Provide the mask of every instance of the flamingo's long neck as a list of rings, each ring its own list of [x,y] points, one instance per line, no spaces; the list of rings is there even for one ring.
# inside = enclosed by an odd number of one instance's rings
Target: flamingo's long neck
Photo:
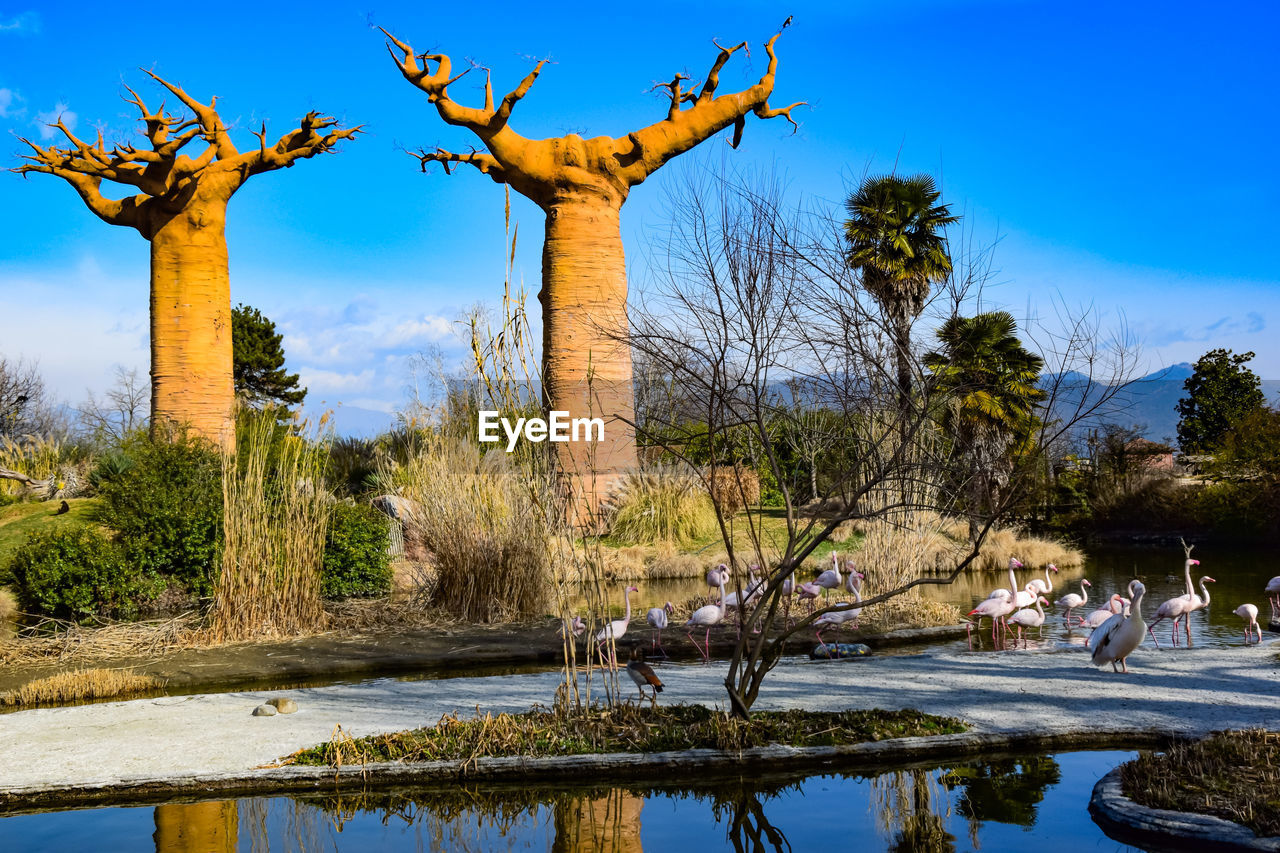
[[[722,578],[719,588],[719,597],[718,610],[720,615],[720,619],[723,620],[726,614],[725,595],[725,586]]]
[[[1194,595],[1194,587],[1190,569],[1192,564],[1190,560],[1186,560],[1184,564],[1185,586],[1187,595]]]
[[[1037,595],[1035,599],[1035,607],[1042,621],[1044,618],[1044,612],[1042,608],[1039,595]]]
[[[1053,588],[1052,580],[1051,578],[1050,571],[1047,567],[1045,570],[1046,592],[1052,592]]]
[[[1081,606],[1087,603],[1088,598],[1087,588],[1082,579],[1081,586],[1082,597]]]
[[[1016,595],[1018,588],[1016,581],[1013,564],[1011,562],[1008,567],[1010,582],[1010,590]]]
[[[624,588],[625,613],[624,622],[629,623],[632,615],[632,611],[629,599],[630,587]]]
[[[1203,594],[1203,600],[1206,607],[1210,602],[1210,595],[1208,589],[1205,584],[1205,580],[1203,577],[1200,582],[1200,588]]]

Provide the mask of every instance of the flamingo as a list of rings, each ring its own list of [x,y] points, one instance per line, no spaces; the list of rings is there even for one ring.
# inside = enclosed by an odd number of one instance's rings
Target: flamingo
[[[727,585],[730,578],[730,572],[729,567],[725,564],[721,563],[715,568],[708,571],[706,575],[706,582],[708,587],[713,590],[722,584]]]
[[[1004,588],[999,588],[993,591],[989,594],[988,598],[993,599],[1003,597],[1008,597],[1012,598],[1014,595],[1013,590],[1018,589],[1014,572],[1015,569],[1019,569],[1023,567],[1023,563],[1015,557],[1011,557],[1009,561],[1009,574],[1010,586],[1008,589]]]
[[[1030,581],[1030,584],[1036,587],[1039,594],[1046,595],[1053,591],[1053,587],[1050,572],[1056,573],[1059,571],[1055,564],[1050,563],[1045,568],[1045,578],[1043,581],[1037,578]]]
[[[692,636],[692,628],[706,628],[705,649],[699,648],[705,661],[709,662],[709,636],[711,627],[722,622],[725,617],[726,610],[724,602],[724,581],[722,577],[719,586],[720,599],[719,603],[704,606],[693,612],[685,624],[689,640],[698,648],[696,642]]]
[[[752,570],[749,575],[749,580],[746,588],[740,596],[738,592],[730,592],[724,600],[725,606],[731,608],[739,608],[749,603],[761,592],[763,585],[762,581],[758,579]]]
[[[1156,619],[1146,628],[1159,649],[1158,639],[1154,635],[1153,628],[1162,620],[1168,618],[1173,619],[1171,639],[1174,646],[1179,645],[1177,636],[1179,621],[1188,616],[1194,608],[1191,596],[1184,594],[1163,602],[1156,611]]]
[[[823,589],[824,602],[828,595],[829,591],[840,588],[842,581],[839,562],[836,552],[832,551],[832,558],[833,568],[822,572],[814,582],[819,587]]]
[[[1247,603],[1239,606],[1232,612],[1246,621],[1244,630],[1246,645],[1250,643],[1253,631],[1257,632],[1258,638],[1257,642],[1261,642],[1262,637],[1260,627],[1257,621],[1258,608],[1254,604]]]
[[[863,576],[855,571],[852,575],[857,579],[851,586],[851,591],[854,595],[856,600],[854,605],[837,604],[835,609],[821,614],[814,622],[816,637],[819,643],[825,645],[821,635],[824,630],[837,629],[846,622],[853,622],[853,628],[857,628],[857,621],[863,608],[855,605],[861,603],[860,587]]]
[[[1099,638],[1094,648],[1091,660],[1096,667],[1111,663],[1114,671],[1119,671],[1127,674],[1127,658],[1142,642],[1146,629],[1141,610],[1141,601],[1145,593],[1145,586],[1139,581],[1134,580],[1130,585],[1132,600],[1131,612],[1128,617],[1117,614],[1099,629]],[[1116,662],[1121,665],[1122,669],[1116,670]]]
[[[846,560],[845,567],[847,574],[845,578],[844,587],[846,591],[857,596],[860,601],[860,592],[861,582],[865,576],[857,572],[855,563],[851,560]]]
[[[568,627],[567,635],[563,625],[561,629],[562,636],[570,635],[575,638],[579,637],[586,631],[587,627],[583,619],[579,614],[572,617]]]
[[[1271,607],[1271,618],[1274,622],[1280,609],[1280,576],[1276,576],[1269,580],[1266,585],[1264,591],[1268,595]]]
[[[1125,610],[1124,599],[1118,594],[1113,594],[1108,601],[1107,605],[1090,613],[1088,617],[1082,620],[1080,627],[1098,628],[1113,616],[1119,614],[1124,614]],[[1086,647],[1090,643],[1086,641]]]
[[[979,603],[968,615],[977,617],[976,624],[980,626],[981,619],[985,617],[992,617],[992,630],[993,642],[996,638],[996,630],[1000,619],[1014,612],[1017,608],[1011,596],[996,598],[988,598]],[[972,649],[971,633],[974,622],[966,626],[970,644]]]
[[[1078,595],[1074,593],[1068,593],[1055,602],[1056,606],[1065,608],[1064,617],[1069,628],[1071,620],[1071,611],[1076,608],[1085,606],[1088,600],[1088,595],[1087,588],[1092,585],[1087,579],[1081,578],[1081,593]],[[1081,618],[1081,622],[1085,621]]]
[[[809,602],[809,611],[812,612],[813,608],[813,601],[822,593],[822,588],[811,582],[802,582],[796,586],[796,596],[803,601]]]
[[[1046,618],[1042,606],[1047,606],[1049,602],[1045,598],[1037,596],[1035,609],[1021,609],[1008,618],[1007,623],[1018,626],[1018,635],[1017,640],[1022,640],[1025,649],[1027,646],[1023,636],[1023,628],[1041,628]]]
[[[631,591],[640,591],[634,586],[624,587],[624,598],[626,609],[625,617],[620,620],[614,620],[605,625],[595,636],[598,649],[602,649],[607,644],[611,642],[616,645],[616,641],[623,637],[627,631],[632,613],[629,597]],[[610,652],[611,664],[616,665],[613,650],[611,648]],[[601,650],[601,665],[604,666],[603,654]]]
[[[673,604],[668,601],[662,608],[650,608],[647,612],[646,619],[648,623],[654,630],[652,641],[652,648],[662,653],[663,657],[667,656],[661,645],[661,631],[668,627],[669,616],[674,610]]]
[[[645,698],[644,688],[649,685],[653,690],[652,700],[656,706],[656,695],[663,691],[663,684],[654,671],[645,661],[645,655],[642,648],[636,646],[626,668],[628,674],[636,685],[640,693],[641,699]],[[660,608],[658,612],[664,612]]]

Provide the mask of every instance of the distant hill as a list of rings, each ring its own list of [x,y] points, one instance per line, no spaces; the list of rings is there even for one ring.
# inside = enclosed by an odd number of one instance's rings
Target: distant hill
[[[1150,374],[1133,382],[1118,392],[1108,406],[1108,411],[1084,426],[1091,427],[1106,422],[1140,428],[1144,437],[1176,446],[1178,416],[1176,406],[1184,394],[1184,381],[1193,374],[1194,366],[1189,363],[1180,363]],[[1061,409],[1073,405],[1084,394],[1095,396],[1106,390],[1106,386],[1091,384],[1083,375],[1064,375]],[[1269,404],[1275,404],[1280,393],[1280,380],[1262,380],[1262,390]]]

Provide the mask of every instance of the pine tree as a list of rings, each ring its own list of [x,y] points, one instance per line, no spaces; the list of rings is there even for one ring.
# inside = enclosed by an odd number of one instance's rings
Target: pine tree
[[[275,324],[255,308],[241,304],[232,310],[234,364],[233,369],[235,392],[256,408],[272,402],[286,406],[301,405],[308,389],[299,387],[299,374],[289,374],[284,371],[285,358],[281,334],[276,332]]]

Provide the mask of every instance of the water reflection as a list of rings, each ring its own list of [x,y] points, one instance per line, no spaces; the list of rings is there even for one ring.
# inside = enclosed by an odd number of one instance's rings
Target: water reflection
[[[55,850],[134,850],[151,837],[157,851],[264,853],[279,851],[550,851],[558,853],[690,850],[765,853],[835,849],[878,851],[948,851],[1021,847],[1039,852],[1131,849],[1107,838],[1087,815],[1088,798],[1094,781],[1133,753],[1104,752],[1034,755],[895,770],[877,774],[806,776],[798,772],[707,777],[701,772],[672,766],[665,784],[586,787],[565,782],[483,787],[462,782],[391,790],[165,805],[153,808],[112,808],[0,817],[0,846],[6,853]]]

